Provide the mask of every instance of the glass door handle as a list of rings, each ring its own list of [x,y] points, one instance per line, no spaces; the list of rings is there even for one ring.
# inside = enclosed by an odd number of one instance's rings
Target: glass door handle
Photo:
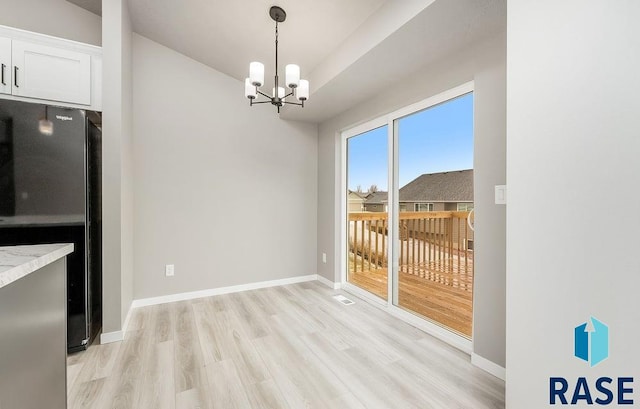
[[[471,222],[471,216],[473,213],[475,209],[472,209],[469,213],[467,217],[467,223],[469,227],[472,231],[475,231],[474,227]]]

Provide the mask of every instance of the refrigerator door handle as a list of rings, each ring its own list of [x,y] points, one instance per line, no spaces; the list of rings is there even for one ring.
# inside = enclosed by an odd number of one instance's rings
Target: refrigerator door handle
[[[6,66],[5,64],[1,64],[1,82],[3,86],[6,86],[5,77],[5,70]]]
[[[18,81],[18,72],[19,68],[16,66],[14,66],[14,86],[17,88],[19,88]]]

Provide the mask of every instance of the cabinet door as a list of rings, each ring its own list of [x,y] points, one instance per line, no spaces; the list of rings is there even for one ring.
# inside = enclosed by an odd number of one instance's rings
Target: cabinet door
[[[11,94],[12,74],[12,65],[11,60],[12,56],[11,49],[11,40],[8,38],[0,37],[0,93]]]
[[[89,105],[91,104],[91,59],[89,55],[77,52],[20,41],[13,40],[12,47],[13,73],[14,77],[13,86],[13,95],[27,97]]]

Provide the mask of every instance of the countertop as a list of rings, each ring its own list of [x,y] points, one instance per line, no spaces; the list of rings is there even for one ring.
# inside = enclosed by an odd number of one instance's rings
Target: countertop
[[[83,225],[85,221],[85,216],[81,214],[79,215],[47,215],[25,216],[0,216],[0,228],[7,227],[30,227],[53,226]]]
[[[39,269],[58,260],[74,251],[74,244],[45,244],[43,245],[31,245],[0,247],[0,289]]]

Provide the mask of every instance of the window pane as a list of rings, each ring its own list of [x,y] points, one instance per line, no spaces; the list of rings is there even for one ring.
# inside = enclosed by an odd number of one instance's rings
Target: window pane
[[[388,169],[387,164],[388,140],[387,125],[347,139],[347,178],[348,250],[347,281],[382,298],[387,300],[387,265],[388,231],[386,207],[388,203],[387,196]]]
[[[398,138],[399,203],[398,273],[394,283],[394,303],[402,308],[426,318],[466,337],[471,337],[472,318],[473,261],[473,233],[468,227],[465,212],[473,208],[473,94],[467,94],[397,120]],[[413,203],[415,212],[433,212],[420,214],[403,212],[403,203]]]

